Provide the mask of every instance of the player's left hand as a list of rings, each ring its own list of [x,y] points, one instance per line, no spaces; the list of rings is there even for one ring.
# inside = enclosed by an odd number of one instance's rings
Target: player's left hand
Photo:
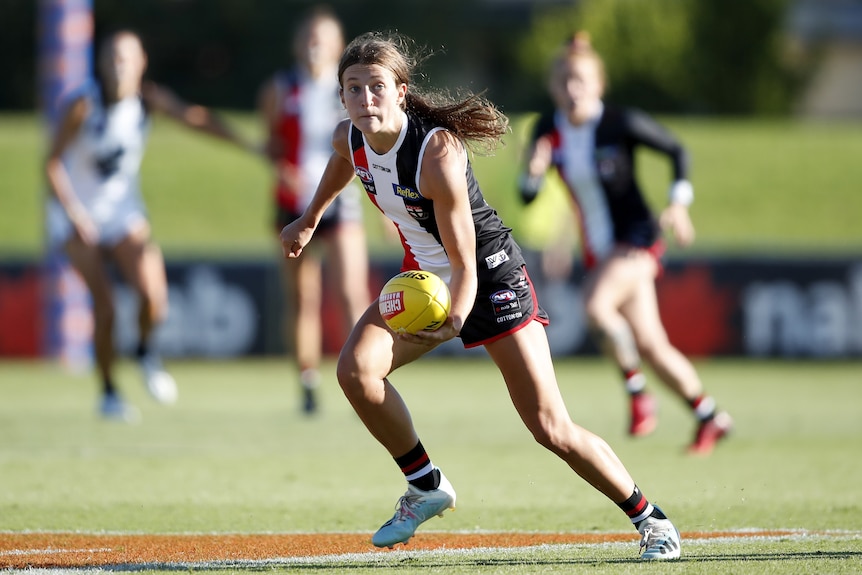
[[[396,334],[398,338],[408,342],[426,347],[430,349],[456,337],[460,331],[454,324],[453,318],[449,316],[441,327],[433,331],[421,331],[416,334],[410,334],[405,332]]]
[[[662,211],[660,218],[660,224],[663,230],[672,232],[677,242],[681,246],[686,247],[692,244],[695,238],[695,230],[687,206],[677,203],[672,203]]]

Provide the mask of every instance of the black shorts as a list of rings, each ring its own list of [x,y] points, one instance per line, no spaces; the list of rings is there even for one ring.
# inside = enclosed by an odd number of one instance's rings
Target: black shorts
[[[520,266],[488,280],[480,280],[474,306],[461,331],[460,336],[465,348],[470,348],[488,344],[513,333],[524,327],[531,321],[535,320],[547,326],[549,322],[548,314],[539,306],[534,289],[526,270],[526,266]]]
[[[361,197],[358,188],[351,184],[346,187],[333,201],[325,211],[317,227],[317,234],[326,233],[336,228],[342,223],[353,222],[362,222],[362,214]],[[280,233],[283,228],[300,217],[303,212],[296,212],[277,203],[276,207],[275,220],[276,232]]]
[[[296,213],[281,206],[277,206],[276,209],[275,219],[276,233],[280,233],[284,227],[291,223],[300,217],[303,213]],[[341,221],[336,210],[328,210],[324,212],[324,216],[320,221],[316,230],[316,234],[324,234],[338,226]]]

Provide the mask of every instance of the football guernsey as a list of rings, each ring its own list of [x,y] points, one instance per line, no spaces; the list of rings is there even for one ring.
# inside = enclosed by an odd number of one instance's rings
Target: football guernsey
[[[559,111],[543,116],[536,125],[534,140],[544,136],[550,137],[553,151],[552,162],[559,172],[578,208],[585,263],[588,268],[609,255],[615,244],[649,248],[660,239],[660,229],[647,205],[635,178],[634,150],[640,144],[670,156],[673,164],[673,177],[676,182],[687,179],[688,161],[686,152],[677,140],[646,114],[634,109],[624,109],[604,106],[596,118],[576,127]]]
[[[279,178],[275,191],[277,207],[286,213],[278,218],[279,227],[285,225],[303,213],[312,198],[333,151],[331,141],[333,130],[338,123],[347,116],[339,97],[339,84],[335,73],[322,74],[319,78],[312,78],[297,69],[276,74],[275,81],[278,115],[273,134],[280,141],[282,154],[278,161],[281,166],[298,170],[300,185],[293,186]],[[334,203],[327,209],[322,222],[361,219],[361,209],[358,189],[351,185],[341,193]]]
[[[421,167],[429,137],[444,128],[430,124],[407,112],[399,136],[393,148],[382,155],[374,152],[360,131],[350,126],[349,137],[354,169],[371,200],[397,227],[405,253],[401,270],[425,270],[435,273],[448,284],[451,278],[451,267],[438,230],[433,201],[424,197],[420,184]],[[536,300],[535,292],[527,274],[520,249],[494,209],[487,204],[475,178],[466,153],[464,167],[476,236],[476,247],[478,287],[474,306],[459,335],[466,348],[484,345],[517,331],[534,319],[546,325],[549,319]]]
[[[350,140],[354,168],[370,199],[397,227],[405,252],[402,271],[421,269],[435,273],[448,283],[451,273],[449,261],[442,244],[437,225],[433,202],[423,196],[420,184],[420,172],[426,146],[431,135],[443,129],[423,122],[411,113],[406,113],[398,139],[392,149],[382,155],[377,154],[368,146],[362,133],[351,125]],[[465,171],[477,242],[477,269],[480,280],[521,267],[524,262],[519,248],[510,235],[511,230],[503,224],[495,210],[487,204],[475,178],[471,165],[465,154]]]
[[[115,103],[105,104],[98,84],[91,83],[69,96],[68,103],[85,97],[89,104],[89,110],[77,136],[63,154],[62,161],[68,173],[74,193],[97,227],[103,244],[113,244],[123,239],[132,227],[147,217],[140,191],[139,174],[149,130],[149,116],[140,96],[129,97]],[[71,223],[57,200],[53,199],[48,205],[49,232],[53,240],[62,242],[68,238],[72,231]]]

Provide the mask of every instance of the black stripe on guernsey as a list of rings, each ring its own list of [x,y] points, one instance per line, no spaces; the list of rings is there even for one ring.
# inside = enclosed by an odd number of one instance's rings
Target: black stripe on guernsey
[[[423,128],[419,123],[408,120],[408,130],[405,138],[397,154],[396,165],[398,182],[412,187],[415,191],[419,192],[419,167],[422,161],[420,154],[424,155],[424,145],[429,137],[428,130]],[[420,192],[418,199],[408,199],[407,195],[402,196],[405,207],[409,212],[416,210],[420,213],[433,214],[433,202],[423,197]],[[442,245],[442,241],[435,216],[416,221],[424,230],[433,236],[436,241]]]

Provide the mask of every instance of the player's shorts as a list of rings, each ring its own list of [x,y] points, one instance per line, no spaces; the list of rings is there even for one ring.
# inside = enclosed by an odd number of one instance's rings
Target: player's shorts
[[[362,221],[362,207],[358,188],[351,183],[340,193],[324,213],[316,232],[324,234],[336,228],[342,223]],[[301,210],[292,209],[279,203],[276,207],[275,222],[276,232],[279,233],[285,226],[299,218],[303,214]]]
[[[645,253],[652,257],[657,265],[656,278],[662,277],[664,270],[664,257],[666,250],[666,244],[662,239],[658,239],[652,244],[648,246],[635,246],[624,243],[618,243],[615,247],[615,251],[624,250],[637,250]],[[588,262],[584,265],[588,271],[595,269],[598,265],[599,261],[593,260],[592,262]]]
[[[143,204],[137,196],[130,195],[117,202],[101,202],[87,209],[89,214],[98,230],[100,246],[109,247],[115,246],[132,233],[143,225],[148,225],[148,218]],[[64,245],[74,234],[74,228],[64,209],[56,199],[52,199],[48,202],[46,216],[47,220],[48,238],[50,245],[57,247]]]
[[[534,320],[548,326],[549,320],[547,313],[539,306],[534,288],[526,270],[526,265],[512,270],[493,281],[480,282],[474,306],[459,335],[466,349],[488,344],[514,333],[527,325]]]

